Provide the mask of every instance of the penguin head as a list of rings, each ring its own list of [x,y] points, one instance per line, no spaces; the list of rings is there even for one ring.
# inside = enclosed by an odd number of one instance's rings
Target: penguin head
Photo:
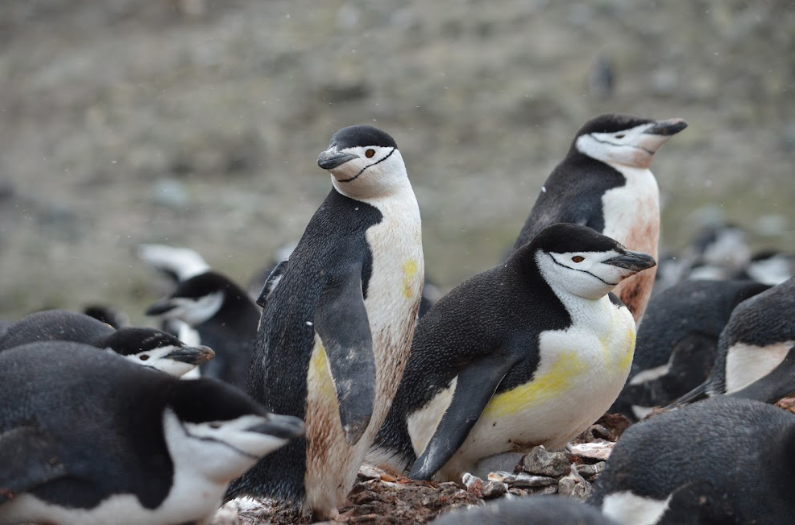
[[[673,136],[687,127],[687,123],[682,118],[676,118],[658,121],[619,114],[606,114],[597,117],[586,123],[578,132],[572,146],[576,151],[594,159],[607,163],[643,169],[648,168],[656,151]]]
[[[543,229],[529,245],[537,265],[547,283],[555,290],[563,290],[573,295],[588,299],[598,299],[606,295],[623,279],[656,265],[655,260],[649,255],[628,250],[616,241],[587,227],[570,224],[556,224]]]
[[[172,335],[157,329],[149,328],[130,328],[119,329],[107,336],[101,344],[128,359],[146,367],[156,369],[176,377],[180,377],[203,363],[208,361],[215,356],[213,350],[205,346],[188,346]]]
[[[291,439],[304,435],[304,425],[300,418],[271,414],[235,387],[210,379],[175,381],[166,404],[165,422],[167,439],[172,457],[176,457],[176,464],[181,457],[199,474],[218,481],[228,481],[240,475],[256,463],[260,458],[285,444]]]
[[[178,319],[194,327],[203,323],[215,316],[222,306],[226,297],[227,292],[237,293],[237,287],[227,278],[215,272],[205,272],[181,282],[169,297],[150,306],[145,313],[149,316],[160,316],[170,319]],[[239,294],[245,294],[241,290]]]
[[[331,173],[333,187],[344,195],[358,199],[368,199],[388,196],[404,186],[408,180],[405,164],[393,138],[383,131],[368,125],[358,125],[341,129],[332,136],[329,147],[318,156],[318,165]]]

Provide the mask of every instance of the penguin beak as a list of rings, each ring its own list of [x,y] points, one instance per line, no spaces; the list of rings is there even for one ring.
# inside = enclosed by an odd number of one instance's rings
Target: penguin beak
[[[155,316],[162,315],[174,309],[177,305],[167,299],[158,302],[152,305],[145,310],[145,315],[150,316]]]
[[[165,357],[175,361],[191,364],[197,366],[206,362],[214,358],[216,353],[210,348],[205,346],[198,346],[196,347],[181,347],[177,348],[172,352],[166,355]]]
[[[671,136],[676,134],[683,130],[687,127],[687,123],[682,118],[675,118],[671,119],[665,120],[655,122],[653,126],[645,130],[643,133],[648,134],[666,136]]]
[[[330,149],[321,153],[318,158],[318,165],[323,169],[328,170],[333,169],[353,159],[358,158],[358,155],[347,153],[343,153],[339,152],[334,149]]]
[[[282,439],[290,439],[303,436],[305,432],[305,426],[302,419],[292,416],[272,414],[268,414],[265,422],[246,429],[248,431],[271,436]]]
[[[632,271],[634,273],[654,267],[656,263],[655,259],[648,254],[627,250],[622,254],[603,261],[603,263]]]

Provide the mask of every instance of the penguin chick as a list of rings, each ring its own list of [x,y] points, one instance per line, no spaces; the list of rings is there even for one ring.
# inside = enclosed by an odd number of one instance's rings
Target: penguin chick
[[[617,242],[586,227],[569,224],[557,224],[544,229],[533,241],[518,249],[505,263],[469,279],[442,298],[418,325],[406,370],[386,421],[368,460],[383,468],[401,473],[419,455],[409,474],[414,479],[460,480],[462,472],[474,472],[479,461],[499,453],[525,453],[538,444],[557,450],[601,416],[618,395],[630,369],[635,341],[635,324],[627,308],[609,292],[621,281],[656,264],[651,256],[627,250]]]
[[[532,523],[534,525],[618,525],[614,521],[604,516],[597,510],[590,506],[562,496],[538,496],[514,499],[504,499],[479,507],[455,510],[451,512],[443,514],[431,523],[431,525],[523,525]]]
[[[743,301],[771,287],[751,280],[735,281],[717,281],[685,280],[659,293],[651,298],[642,324],[638,330],[635,354],[628,382],[609,412],[620,412],[630,418],[642,419],[655,407],[664,406],[696,387],[707,379],[716,359],[719,338],[735,307]]]
[[[795,462],[795,417],[781,409],[755,401],[724,397],[709,400],[659,415],[630,427],[617,442],[604,471],[594,486],[594,493],[589,503],[601,509],[604,514],[624,525],[683,525],[746,524],[769,525],[789,523],[795,514],[795,501],[791,496],[794,490],[792,467]]]
[[[196,331],[202,344],[212,347],[216,354],[216,358],[201,367],[201,375],[222,380],[241,388],[245,389],[260,314],[260,310],[245,291],[224,275],[211,271],[206,271],[180,282],[170,296],[146,309],[146,315],[180,320]]]
[[[730,318],[719,339],[717,356],[709,378],[703,383],[669,405],[676,406],[699,399],[705,394],[711,397],[726,394],[773,403],[795,391],[795,292],[795,277],[741,302],[733,311]]]
[[[270,414],[235,388],[212,380],[180,381],[165,374],[151,373],[110,352],[97,352],[94,347],[72,342],[38,342],[0,352],[0,398],[14,401],[0,405],[0,525],[27,523],[57,523],[61,525],[95,525],[113,523],[149,525],[172,525],[178,523],[210,524],[230,480],[239,475],[263,456],[303,433],[300,419]]]
[[[139,328],[131,327],[115,330],[108,325],[86,315],[62,310],[48,310],[30,314],[8,328],[5,335],[0,338],[0,352],[15,347],[39,341],[67,341],[81,343],[104,349],[109,349],[140,365],[162,371],[174,376],[179,377],[189,372],[201,364],[213,358],[214,354],[213,350],[204,346],[187,346],[177,338],[165,332],[151,328]]]
[[[311,511],[316,518],[334,517],[354,484],[357,470],[388,410],[408,358],[422,287],[424,270],[419,209],[401,155],[393,138],[372,126],[353,126],[334,133],[329,148],[320,154],[317,164],[331,173],[332,190],[311,219],[301,239],[264,304],[247,391],[270,411],[298,416],[306,420],[307,438],[294,441],[277,454],[265,458],[231,486],[228,498],[245,495],[273,498],[296,510]]]
[[[514,245],[515,250],[532,239],[547,226],[557,223],[570,223],[588,226],[632,249],[657,257],[660,218],[659,209],[659,192],[656,180],[649,167],[657,150],[674,135],[686,128],[687,124],[680,118],[657,121],[625,115],[605,114],[590,120],[577,133],[566,156],[547,179],[525,224]],[[616,288],[615,293],[628,306],[638,325],[651,295],[656,269],[625,280]]]

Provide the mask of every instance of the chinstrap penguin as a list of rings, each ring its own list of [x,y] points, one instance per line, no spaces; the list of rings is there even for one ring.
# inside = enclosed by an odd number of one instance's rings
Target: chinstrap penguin
[[[513,499],[504,499],[479,507],[455,510],[451,512],[443,514],[433,521],[430,525],[523,525],[527,524],[538,525],[618,525],[614,521],[606,517],[593,507],[562,496],[538,496]]]
[[[642,419],[655,407],[662,407],[693,389],[707,379],[716,359],[719,338],[735,307],[744,300],[768,289],[768,285],[749,280],[729,281],[685,280],[652,297],[650,301],[642,324],[638,330],[635,355],[628,381],[618,398],[609,411],[622,413],[631,418]]]
[[[554,223],[570,223],[588,226],[632,249],[657,257],[660,218],[659,209],[659,192],[656,180],[649,167],[657,150],[674,135],[686,128],[687,124],[680,118],[658,121],[617,114],[605,114],[588,121],[577,133],[566,156],[547,179],[514,245],[515,250],[531,240],[544,228]],[[656,268],[626,280],[616,288],[615,293],[628,306],[638,324],[643,315],[653,287]]]
[[[128,327],[117,330],[102,322],[88,315],[61,310],[49,310],[29,314],[8,328],[7,332],[0,339],[0,351],[30,343],[42,341],[67,341],[81,343],[104,349],[108,349],[126,358],[143,366],[156,369],[178,377],[186,374],[215,356],[213,350],[205,346],[189,346],[170,334],[153,328],[140,327]]]
[[[389,414],[367,461],[400,474],[410,467],[410,478],[458,480],[464,471],[486,476],[477,470],[477,463],[490,456],[508,452],[517,457],[537,445],[557,450],[601,416],[617,396],[629,372],[635,341],[635,323],[629,311],[610,291],[622,280],[656,264],[651,256],[627,250],[617,242],[589,228],[571,224],[556,224],[545,229],[531,242],[515,251],[505,263],[471,278],[443,297],[419,323],[406,370]]]
[[[676,406],[699,399],[705,395],[712,397],[725,394],[772,403],[795,392],[795,315],[795,277],[773,287],[742,302],[733,310],[730,318],[719,339],[717,356],[709,378],[703,383],[669,405]]]
[[[297,418],[270,414],[236,388],[210,379],[182,381],[164,374],[151,372],[109,352],[98,352],[93,347],[71,342],[40,342],[13,348],[0,353],[0,398],[13,401],[0,404],[0,525],[27,523],[57,523],[61,525],[94,525],[120,523],[139,525],[209,524],[230,481],[253,465],[258,459],[303,433],[303,423]]]
[[[260,310],[244,290],[227,277],[214,271],[206,271],[179,282],[175,290],[166,298],[150,306],[146,311],[147,315],[180,320],[197,332],[200,343],[214,349],[216,357],[201,367],[201,376],[223,380],[240,388],[245,389],[260,314]]]
[[[590,503],[600,508],[604,514],[624,525],[699,525],[734,524],[778,525],[791,522],[795,509],[792,469],[795,462],[795,416],[781,409],[752,400],[720,397],[662,414],[632,426],[620,438],[611,454],[605,470],[596,482]]]
[[[419,209],[396,141],[383,131],[364,125],[345,128],[333,134],[329,148],[320,154],[317,164],[331,173],[332,190],[311,219],[297,247],[279,272],[278,281],[261,299],[264,305],[247,391],[270,411],[298,416],[306,420],[306,438],[294,441],[277,454],[266,457],[230,487],[228,498],[243,495],[270,497],[294,508],[312,512],[315,518],[334,517],[354,484],[357,471],[388,410],[407,361],[421,294],[424,270]]]

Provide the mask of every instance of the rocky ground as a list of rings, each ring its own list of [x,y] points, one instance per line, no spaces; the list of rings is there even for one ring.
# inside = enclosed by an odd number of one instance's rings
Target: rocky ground
[[[265,2],[203,0],[74,2],[69,0],[11,0],[0,11],[0,315],[11,319],[41,307],[76,308],[91,300],[121,305],[139,323],[143,306],[156,298],[151,274],[131,257],[133,245],[143,242],[164,242],[194,247],[219,269],[244,282],[270,257],[276,247],[297,238],[330,186],[315,160],[336,128],[368,121],[391,132],[402,149],[421,206],[428,274],[446,289],[496,263],[517,234],[548,172],[563,156],[574,131],[591,116],[607,111],[686,119],[691,126],[662,149],[653,166],[664,195],[663,241],[671,249],[685,245],[701,221],[724,217],[750,228],[755,245],[791,248],[795,240],[792,171],[795,160],[795,62],[795,11],[789,1],[701,0],[683,3],[619,0],[551,2],[545,0],[461,1],[270,0]],[[589,87],[589,80],[603,63],[611,63],[616,78],[612,93]]]
[[[523,497],[546,494],[558,494],[585,501],[592,492],[591,485],[602,471],[615,442],[631,423],[622,416],[606,415],[574,440],[566,452],[548,452],[542,447],[537,447],[524,457],[513,472],[494,472],[484,479],[465,474],[461,483],[416,481],[401,477],[397,478],[372,467],[364,466],[360,469],[357,483],[340,511],[340,517],[334,523],[389,525],[402,525],[428,523],[441,513],[464,507],[481,505],[488,501],[500,498]],[[311,523],[279,508],[253,500],[235,500],[222,509],[215,518],[214,525],[290,525]]]

